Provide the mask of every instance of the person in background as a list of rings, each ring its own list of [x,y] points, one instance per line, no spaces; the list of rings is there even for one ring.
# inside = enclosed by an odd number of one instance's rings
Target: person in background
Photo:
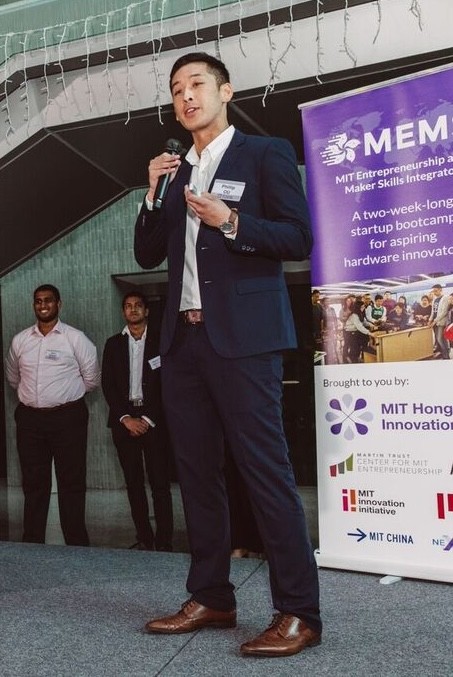
[[[342,324],[343,340],[342,357],[342,361],[344,364],[350,362],[350,333],[345,331],[345,325],[352,312],[352,308],[356,299],[354,295],[350,294],[343,299],[342,304],[339,315],[339,319]]]
[[[163,396],[184,504],[192,559],[187,584],[190,597],[176,614],[151,620],[145,625],[148,633],[179,634],[213,626],[227,628],[236,626],[236,601],[230,577],[231,547],[228,504],[224,473],[224,438],[245,481],[269,564],[271,592],[276,614],[269,628],[241,646],[242,655],[277,657],[295,654],[322,641],[317,568],[288,453],[282,422],[282,351],[296,346],[295,329],[281,261],[288,259],[305,259],[311,250],[312,238],[295,152],[287,140],[245,135],[228,124],[227,105],[234,94],[227,69],[221,61],[200,51],[180,56],[170,72],[170,86],[176,118],[192,134],[193,144],[185,158],[165,152],[152,159],[149,165],[149,188],[135,226],[135,253],[138,264],[150,270],[167,258],[169,284],[161,337]],[[163,206],[153,204],[160,176],[173,175]]]
[[[398,331],[406,329],[408,327],[409,317],[407,313],[403,304],[398,302],[393,309],[388,313],[387,320],[387,327],[393,331]]]
[[[428,324],[433,329],[434,335],[434,348],[435,352],[440,353],[441,359],[449,359],[449,353],[450,347],[449,342],[444,335],[444,330],[448,322],[449,307],[449,297],[444,295],[440,284],[435,284],[432,288],[432,292],[433,296],[431,313]]]
[[[102,389],[109,408],[108,425],[111,429],[112,437],[125,478],[130,508],[136,531],[137,542],[133,547],[144,550],[172,551],[173,515],[170,476],[169,451],[161,400],[159,337],[157,328],[148,323],[148,304],[145,296],[136,290],[123,296],[122,309],[126,325],[121,332],[109,338],[105,344],[102,363]],[[156,535],[151,525],[144,476],[144,465],[151,489],[156,525]]]
[[[427,326],[430,318],[432,307],[428,295],[425,294],[421,296],[420,302],[416,302],[413,307],[413,314],[416,326]]]
[[[329,298],[325,297],[320,302],[322,307],[324,320],[323,323],[323,351],[326,353],[325,358],[325,364],[338,364],[339,362],[337,349],[338,327],[338,319],[336,315],[335,310],[330,303]]]
[[[323,351],[323,332],[325,328],[325,319],[323,307],[320,301],[320,293],[318,289],[313,289],[311,294],[312,306],[313,336],[315,351]]]
[[[363,299],[356,299],[352,307],[351,312],[345,323],[344,329],[347,336],[347,340],[349,347],[349,359],[351,363],[359,363],[364,349],[368,343],[369,336],[371,335],[373,330],[366,327],[363,322],[364,315],[363,308]]]
[[[59,291],[54,285],[44,284],[34,290],[33,305],[37,323],[14,336],[6,360],[6,376],[9,383],[17,392],[19,400],[15,413],[18,452],[21,467],[24,498],[23,542],[44,543],[52,484],[52,462],[55,464],[60,522],[65,541],[67,545],[89,546],[89,540],[85,521],[86,469],[88,410],[84,400],[85,394],[99,386],[100,374],[95,345],[81,331],[62,322],[58,317],[62,304]]]
[[[384,299],[383,295],[379,293],[375,295],[374,304],[370,304],[366,307],[365,312],[365,316],[369,326],[371,326],[376,329],[383,328],[385,325],[387,316],[387,312],[385,307],[383,304]]]
[[[383,304],[387,312],[387,317],[390,312],[395,307],[396,303],[395,299],[393,299],[390,291],[386,290],[384,293],[384,297]]]

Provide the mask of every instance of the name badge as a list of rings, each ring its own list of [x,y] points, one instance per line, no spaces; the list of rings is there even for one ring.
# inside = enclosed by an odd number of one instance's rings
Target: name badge
[[[157,356],[152,358],[148,361],[150,366],[152,370],[155,370],[161,367],[161,359],[160,355]]]
[[[239,202],[245,189],[245,182],[229,181],[221,179],[216,179],[213,187],[211,193],[221,199],[235,202]]]
[[[56,350],[52,350],[48,349],[45,353],[45,359],[56,361],[60,359],[60,351]]]

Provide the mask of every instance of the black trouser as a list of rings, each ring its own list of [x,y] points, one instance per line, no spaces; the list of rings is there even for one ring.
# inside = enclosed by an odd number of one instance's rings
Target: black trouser
[[[136,530],[137,540],[152,548],[155,543],[156,550],[172,550],[173,516],[170,477],[169,450],[163,424],[149,429],[144,435],[137,437],[132,437],[123,424],[119,423],[112,426],[112,436],[124,474],[132,516]],[[149,510],[145,484],[143,460],[151,489],[156,527],[156,534],[155,539],[149,516]]]
[[[233,359],[221,358],[213,348],[204,325],[194,325],[179,323],[171,350],[162,359],[162,376],[163,396],[183,500],[191,552],[191,563],[187,584],[188,591],[197,602],[212,609],[230,610],[236,606],[233,586],[230,580],[231,548],[229,514],[224,472],[224,443],[225,439],[246,486],[268,561],[271,590],[274,607],[280,612],[301,617],[316,631],[321,631],[317,567],[309,537],[304,514],[288,455],[281,415],[282,379],[282,356],[276,353]]]
[[[54,460],[57,483],[60,523],[66,544],[88,546],[89,542],[85,524],[86,464],[88,412],[85,401],[81,399],[62,407],[50,410],[46,409],[36,409],[19,404],[15,413],[17,436],[17,446],[22,473],[22,482],[24,494],[24,527],[23,542],[44,543],[52,482],[52,459]]]

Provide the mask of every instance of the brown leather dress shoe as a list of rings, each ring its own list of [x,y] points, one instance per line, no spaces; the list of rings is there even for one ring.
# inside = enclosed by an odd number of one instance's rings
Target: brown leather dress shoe
[[[192,632],[205,627],[231,628],[236,626],[236,610],[226,611],[222,611],[211,609],[200,604],[193,600],[188,600],[182,606],[180,611],[174,615],[156,619],[148,622],[145,627],[145,632],[150,633],[175,634]]]
[[[269,627],[262,633],[254,639],[241,645],[241,653],[246,656],[279,657],[292,655],[297,653],[308,647],[315,646],[321,642],[321,633],[315,631],[308,627],[304,621],[295,616],[281,613],[274,614],[273,620]]]

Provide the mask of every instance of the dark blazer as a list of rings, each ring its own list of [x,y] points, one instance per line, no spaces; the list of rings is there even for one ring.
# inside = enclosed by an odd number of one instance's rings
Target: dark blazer
[[[109,407],[108,428],[119,421],[120,417],[126,414],[137,415],[137,409],[132,406],[129,401],[129,378],[130,374],[129,363],[128,335],[120,333],[109,338],[104,347],[102,363],[102,387],[104,395]],[[152,370],[148,360],[159,355],[159,340],[158,333],[148,326],[144,355],[142,385],[143,391],[144,409],[139,412],[147,416],[157,424],[161,419],[162,413],[160,377],[160,368]]]
[[[302,260],[308,257],[312,242],[306,203],[296,162],[294,150],[287,140],[268,137],[247,136],[237,130],[224,155],[209,189],[211,191],[216,179],[246,183],[240,202],[226,202],[239,211],[239,229],[235,240],[229,240],[216,228],[201,224],[196,247],[199,283],[206,330],[213,347],[220,356],[231,358],[248,356],[295,347],[296,339],[290,304],[282,268],[282,260]],[[148,269],[155,267],[168,257],[169,277],[168,298],[161,331],[161,351],[164,355],[170,348],[175,330],[181,294],[185,247],[186,205],[183,186],[188,183],[192,167],[184,160],[169,188],[164,205],[160,210],[149,211],[144,203],[136,223],[135,234],[135,258],[141,266]]]

